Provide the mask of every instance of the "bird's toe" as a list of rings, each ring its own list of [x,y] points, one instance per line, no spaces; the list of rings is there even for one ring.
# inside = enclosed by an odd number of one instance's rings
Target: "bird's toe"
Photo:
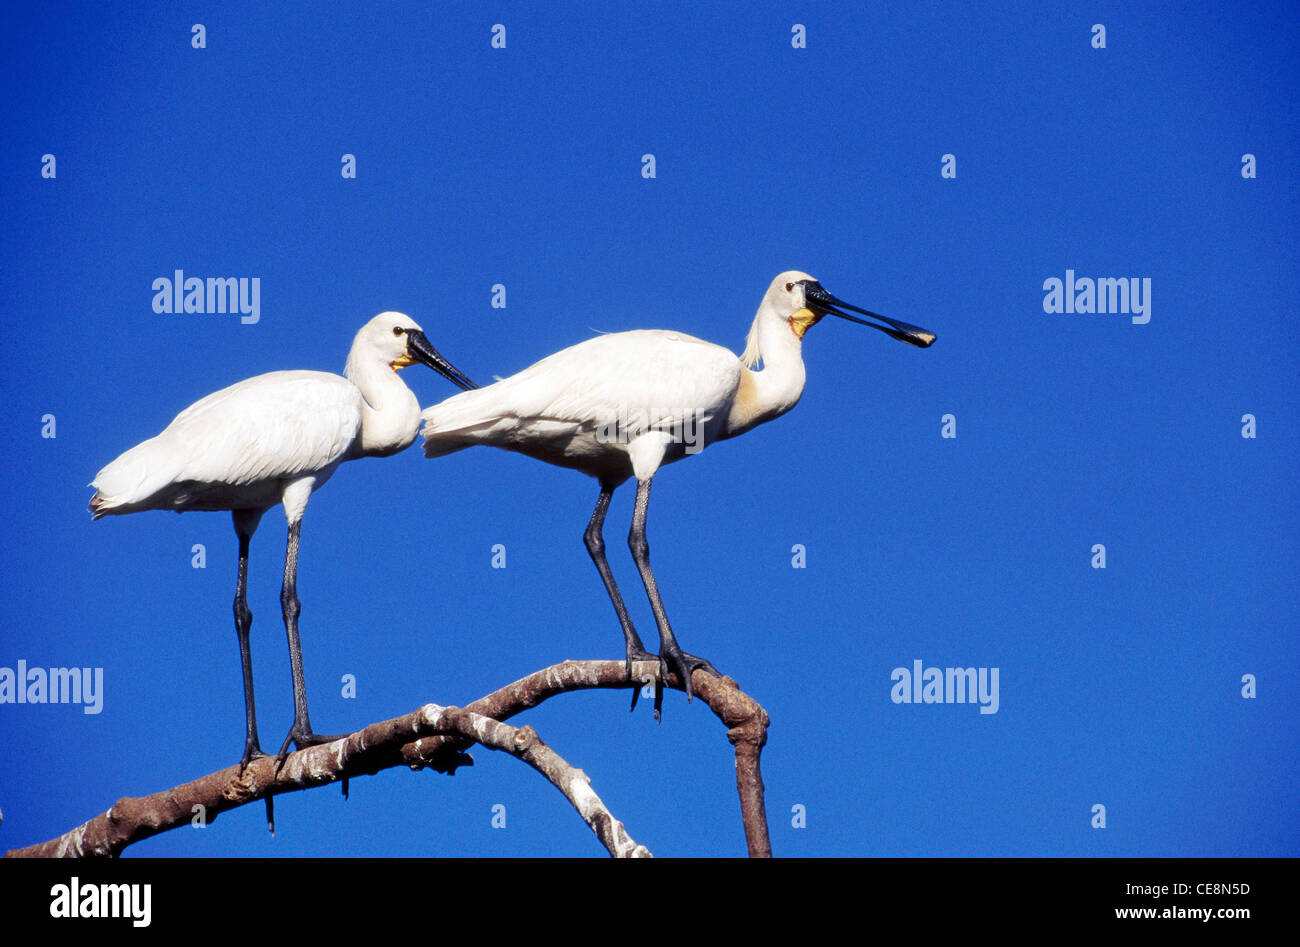
[[[246,768],[253,760],[266,758],[270,755],[261,750],[256,742],[247,744],[239,764],[239,772],[241,776]]]
[[[660,657],[661,673],[666,681],[669,671],[674,672],[681,682],[689,701],[693,698],[694,693],[692,681],[693,671],[699,669],[715,676],[722,676],[708,660],[676,649],[663,651]]]
[[[278,754],[276,768],[277,774],[282,767],[290,752],[291,744],[297,751],[320,745],[337,741],[346,738],[348,734],[327,735],[315,733],[308,729],[295,724],[286,737]]]
[[[659,657],[642,649],[628,647],[626,662],[626,673],[628,681],[633,681],[632,664],[636,661],[660,661]],[[651,683],[647,680],[638,684],[632,688],[630,711],[634,711],[637,705],[643,683]],[[662,677],[654,682],[656,688],[655,693],[656,719],[658,718],[658,710],[662,700]]]

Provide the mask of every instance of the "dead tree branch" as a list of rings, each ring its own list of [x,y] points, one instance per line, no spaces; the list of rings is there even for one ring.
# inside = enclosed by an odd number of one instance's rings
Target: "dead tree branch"
[[[571,766],[541,741],[532,727],[517,728],[500,722],[557,694],[579,689],[642,686],[627,680],[623,661],[568,661],[537,672],[459,709],[428,704],[407,715],[371,725],[338,741],[291,754],[277,775],[273,758],[254,759],[241,775],[236,765],[152,796],[121,798],[110,810],[55,839],[5,853],[7,857],[113,857],[132,843],[200,818],[209,822],[222,812],[262,799],[377,772],[397,765],[426,766],[450,772],[467,760],[462,751],[476,742],[515,755],[539,771],[567,798],[614,857],[645,857],[651,853],[636,843],[593,791],[584,772]],[[758,763],[768,724],[767,714],[728,678],[715,678],[700,671],[693,679],[694,692],[729,726],[728,737],[736,748],[737,781],[750,856],[771,856]],[[658,668],[653,661],[635,664],[633,676],[653,680]],[[675,676],[668,685],[681,687]]]
[[[509,752],[523,760],[544,776],[563,793],[613,857],[651,857],[651,852],[633,841],[620,821],[613,816],[590,786],[590,780],[583,771],[570,765],[542,741],[531,726],[517,728],[466,710],[448,707],[447,714],[456,716],[451,727],[439,726],[438,731],[452,730],[467,737],[472,733],[473,740],[491,748]]]
[[[715,677],[698,669],[692,676],[692,690],[728,728],[728,738],[735,748],[737,785],[749,857],[771,857],[770,837],[765,813],[764,790],[760,769],[760,757],[770,720],[766,712],[729,677]],[[624,661],[568,661],[535,672],[467,705],[466,709],[502,721],[561,693],[584,689],[626,689],[633,685],[627,679]],[[401,750],[405,759],[412,767],[428,766],[448,773],[458,766],[458,754],[470,745],[453,737],[437,736],[416,740]],[[654,681],[658,676],[658,662],[648,661],[633,664],[633,679],[638,682]],[[674,673],[665,685],[683,691],[682,683]]]

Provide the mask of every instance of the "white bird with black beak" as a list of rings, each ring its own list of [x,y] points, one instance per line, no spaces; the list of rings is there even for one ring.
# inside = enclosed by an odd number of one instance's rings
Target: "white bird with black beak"
[[[467,391],[476,387],[433,348],[418,325],[403,313],[384,312],[372,319],[355,335],[343,376],[317,371],[279,371],[252,377],[205,397],[180,413],[163,432],[125,452],[96,475],[89,509],[96,518],[145,510],[231,510],[240,547],[234,614],[242,664],[247,732],[241,767],[262,754],[257,735],[249,638],[252,616],[245,597],[249,542],[265,511],[282,502],[288,525],[287,553],[281,599],[290,652],[295,712],[294,723],[279,752],[282,763],[291,742],[300,748],[338,739],[313,733],[309,721],[297,619],[300,611],[296,588],[300,524],[311,493],[326,482],[342,462],[366,456],[389,456],[411,445],[419,431],[420,411],[416,397],[395,373],[419,360]]]
[[[642,330],[601,335],[560,351],[497,383],[452,397],[423,411],[425,455],[435,457],[480,444],[516,451],[556,465],[576,469],[597,478],[601,493],[583,538],[613,604],[625,637],[629,676],[632,660],[650,659],[632,623],[605,556],[602,526],[613,491],[630,477],[637,479],[637,494],[628,542],[652,607],[660,637],[660,679],[656,694],[656,713],[670,672],[677,674],[690,699],[695,669],[718,674],[707,660],[682,652],[672,631],[650,566],[646,522],[651,482],[659,468],[698,451],[708,443],[737,436],[790,410],[799,400],[806,378],[800,350],[805,331],[828,314],[875,328],[895,338],[923,348],[935,341],[931,332],[854,307],[827,293],[814,278],[796,270],[777,275],[762,300],[740,359],[723,347],[672,331]],[[851,310],[880,321],[871,323],[842,311]]]

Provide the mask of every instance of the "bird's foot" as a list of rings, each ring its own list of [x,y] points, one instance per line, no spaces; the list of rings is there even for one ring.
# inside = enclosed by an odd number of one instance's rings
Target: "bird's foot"
[[[242,776],[249,763],[257,759],[269,758],[271,756],[261,750],[255,735],[247,741],[245,749],[239,765],[239,775]],[[273,837],[275,833],[274,806],[273,796],[266,795],[265,802],[268,830]]]
[[[289,754],[289,748],[291,744],[299,750],[336,741],[345,738],[349,734],[329,735],[313,733],[309,728],[295,724],[286,737],[277,757],[276,772],[278,774]]]
[[[627,653],[626,662],[627,680],[633,681],[632,666],[634,661],[658,661],[659,657],[641,648],[629,647]],[[655,680],[655,716],[658,720],[662,699],[662,681]],[[634,711],[640,695],[642,685],[638,684],[632,691],[630,711]]]
[[[256,759],[266,758],[270,754],[263,752],[255,739],[246,743],[246,746],[239,765],[239,774],[242,776],[249,763]]]
[[[659,658],[661,678],[667,682],[670,672],[676,673],[683,686],[689,702],[693,697],[692,675],[694,670],[701,669],[715,676],[722,676],[707,660],[682,651],[676,646],[662,648]]]

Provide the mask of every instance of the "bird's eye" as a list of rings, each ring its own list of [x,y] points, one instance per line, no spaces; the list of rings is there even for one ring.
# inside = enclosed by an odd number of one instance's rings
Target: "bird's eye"
[[[794,286],[794,282],[786,282],[785,287],[786,291],[792,291]]]
[[[401,336],[405,330],[400,326],[393,326],[393,334],[396,336]]]

